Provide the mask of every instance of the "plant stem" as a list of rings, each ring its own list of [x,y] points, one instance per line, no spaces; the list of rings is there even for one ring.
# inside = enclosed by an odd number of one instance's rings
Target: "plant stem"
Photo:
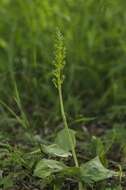
[[[63,119],[64,125],[65,128],[68,136],[71,148],[74,161],[76,167],[79,167],[79,165],[76,153],[73,142],[72,138],[70,134],[68,125],[64,109],[63,99],[62,94],[62,89],[60,84],[59,83],[58,89],[60,102],[61,114]],[[81,182],[79,182],[78,186],[79,184],[79,190],[83,190],[83,186]]]
[[[68,136],[71,148],[73,157],[75,164],[76,167],[80,167],[79,166],[76,154],[74,146],[73,141],[70,134],[68,125],[65,113],[64,108],[63,100],[62,93],[62,89],[60,84],[58,88],[60,102],[61,114],[63,119],[64,125],[65,128]]]

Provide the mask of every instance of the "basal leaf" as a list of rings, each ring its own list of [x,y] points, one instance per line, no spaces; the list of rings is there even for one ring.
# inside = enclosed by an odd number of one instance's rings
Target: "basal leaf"
[[[51,175],[62,171],[66,166],[61,162],[55,160],[47,159],[43,159],[38,162],[34,171],[34,176],[44,179],[51,176]]]
[[[71,156],[71,153],[67,151],[62,149],[61,147],[60,149],[60,146],[56,144],[52,144],[52,145],[45,146],[47,145],[42,145],[42,148],[43,152],[54,156],[62,157],[66,158],[65,157]]]
[[[61,177],[67,176],[72,177],[76,177],[78,178],[80,174],[80,168],[78,167],[69,167],[64,164],[61,162],[55,160],[49,159],[42,159],[42,160],[38,162],[35,168],[34,172],[34,176],[44,179],[51,177],[53,175],[59,174],[57,175],[59,176],[63,176]]]
[[[70,151],[71,150],[71,146],[69,141],[69,137],[67,132],[66,129],[63,129],[59,132],[58,133],[56,137],[55,142],[58,146],[67,151]],[[69,130],[69,134],[71,135],[74,146],[75,148],[76,146],[76,141],[75,136],[76,132],[74,130],[70,129]]]
[[[97,157],[95,158],[84,164],[83,164],[80,166],[81,180],[85,182],[86,183],[98,182],[99,181],[104,180],[111,177],[119,175],[118,174],[118,173],[111,170],[105,168],[102,164],[99,158],[100,157]]]

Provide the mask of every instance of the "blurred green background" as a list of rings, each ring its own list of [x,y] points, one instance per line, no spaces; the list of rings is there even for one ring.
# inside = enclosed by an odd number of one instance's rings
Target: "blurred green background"
[[[67,51],[67,64],[65,68],[65,73],[66,77],[63,88],[65,107],[68,117],[72,120],[81,116],[87,117],[99,117],[99,120],[117,120],[123,122],[126,115],[126,28],[126,1],[122,0],[77,0],[1,0],[0,3],[0,99],[7,103],[12,109],[18,113],[18,110],[14,102],[15,91],[13,86],[16,81],[23,107],[33,127],[47,126],[60,120],[58,95],[52,81],[52,65],[54,48],[54,39],[57,26],[64,35]],[[0,106],[0,125],[3,125],[3,121],[10,117],[4,108]]]

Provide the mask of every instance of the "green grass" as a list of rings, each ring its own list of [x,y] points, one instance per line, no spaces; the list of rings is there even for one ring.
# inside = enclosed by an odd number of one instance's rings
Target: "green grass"
[[[56,111],[58,106],[56,100],[56,96],[50,81],[51,79],[50,65],[53,53],[53,38],[56,28],[59,27],[64,34],[67,51],[67,63],[66,74],[68,82],[64,85],[65,100],[66,108],[68,112],[69,116],[73,118],[79,114],[85,115],[107,114],[105,113],[112,114],[116,117],[118,112],[125,116],[125,42],[125,17],[124,4],[121,0],[111,1],[113,2],[106,1],[94,2],[90,0],[85,3],[82,1],[66,1],[62,2],[56,1],[51,2],[49,1],[22,1],[18,0],[14,1],[2,1],[0,11],[1,18],[0,31],[1,63],[0,67],[1,75],[0,91],[1,99],[7,99],[9,103],[14,92],[13,88],[15,79],[24,104],[27,109],[33,109],[36,115],[39,109],[51,110],[50,119],[52,123],[53,118],[57,115]],[[36,118],[32,114],[33,122]],[[4,88],[6,85],[6,91]]]

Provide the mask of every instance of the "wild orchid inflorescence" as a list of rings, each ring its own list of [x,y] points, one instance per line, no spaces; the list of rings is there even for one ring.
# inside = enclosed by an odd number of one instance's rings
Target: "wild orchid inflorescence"
[[[56,36],[54,48],[55,48],[55,58],[53,62],[54,67],[53,74],[53,82],[56,88],[62,87],[60,86],[63,84],[64,78],[63,71],[66,61],[65,63],[66,53],[66,49],[64,45],[64,40],[63,36],[59,30],[57,30],[57,34]]]
[[[55,58],[53,62],[54,66],[53,77],[54,75],[53,81],[55,86],[58,90],[59,96],[60,105],[61,113],[64,124],[65,129],[68,136],[69,141],[71,148],[71,149],[75,164],[77,167],[79,166],[75,150],[73,141],[68,125],[64,109],[64,106],[62,94],[62,85],[64,80],[63,69],[65,65],[66,49],[65,49],[63,36],[59,30],[57,32],[55,43]]]

